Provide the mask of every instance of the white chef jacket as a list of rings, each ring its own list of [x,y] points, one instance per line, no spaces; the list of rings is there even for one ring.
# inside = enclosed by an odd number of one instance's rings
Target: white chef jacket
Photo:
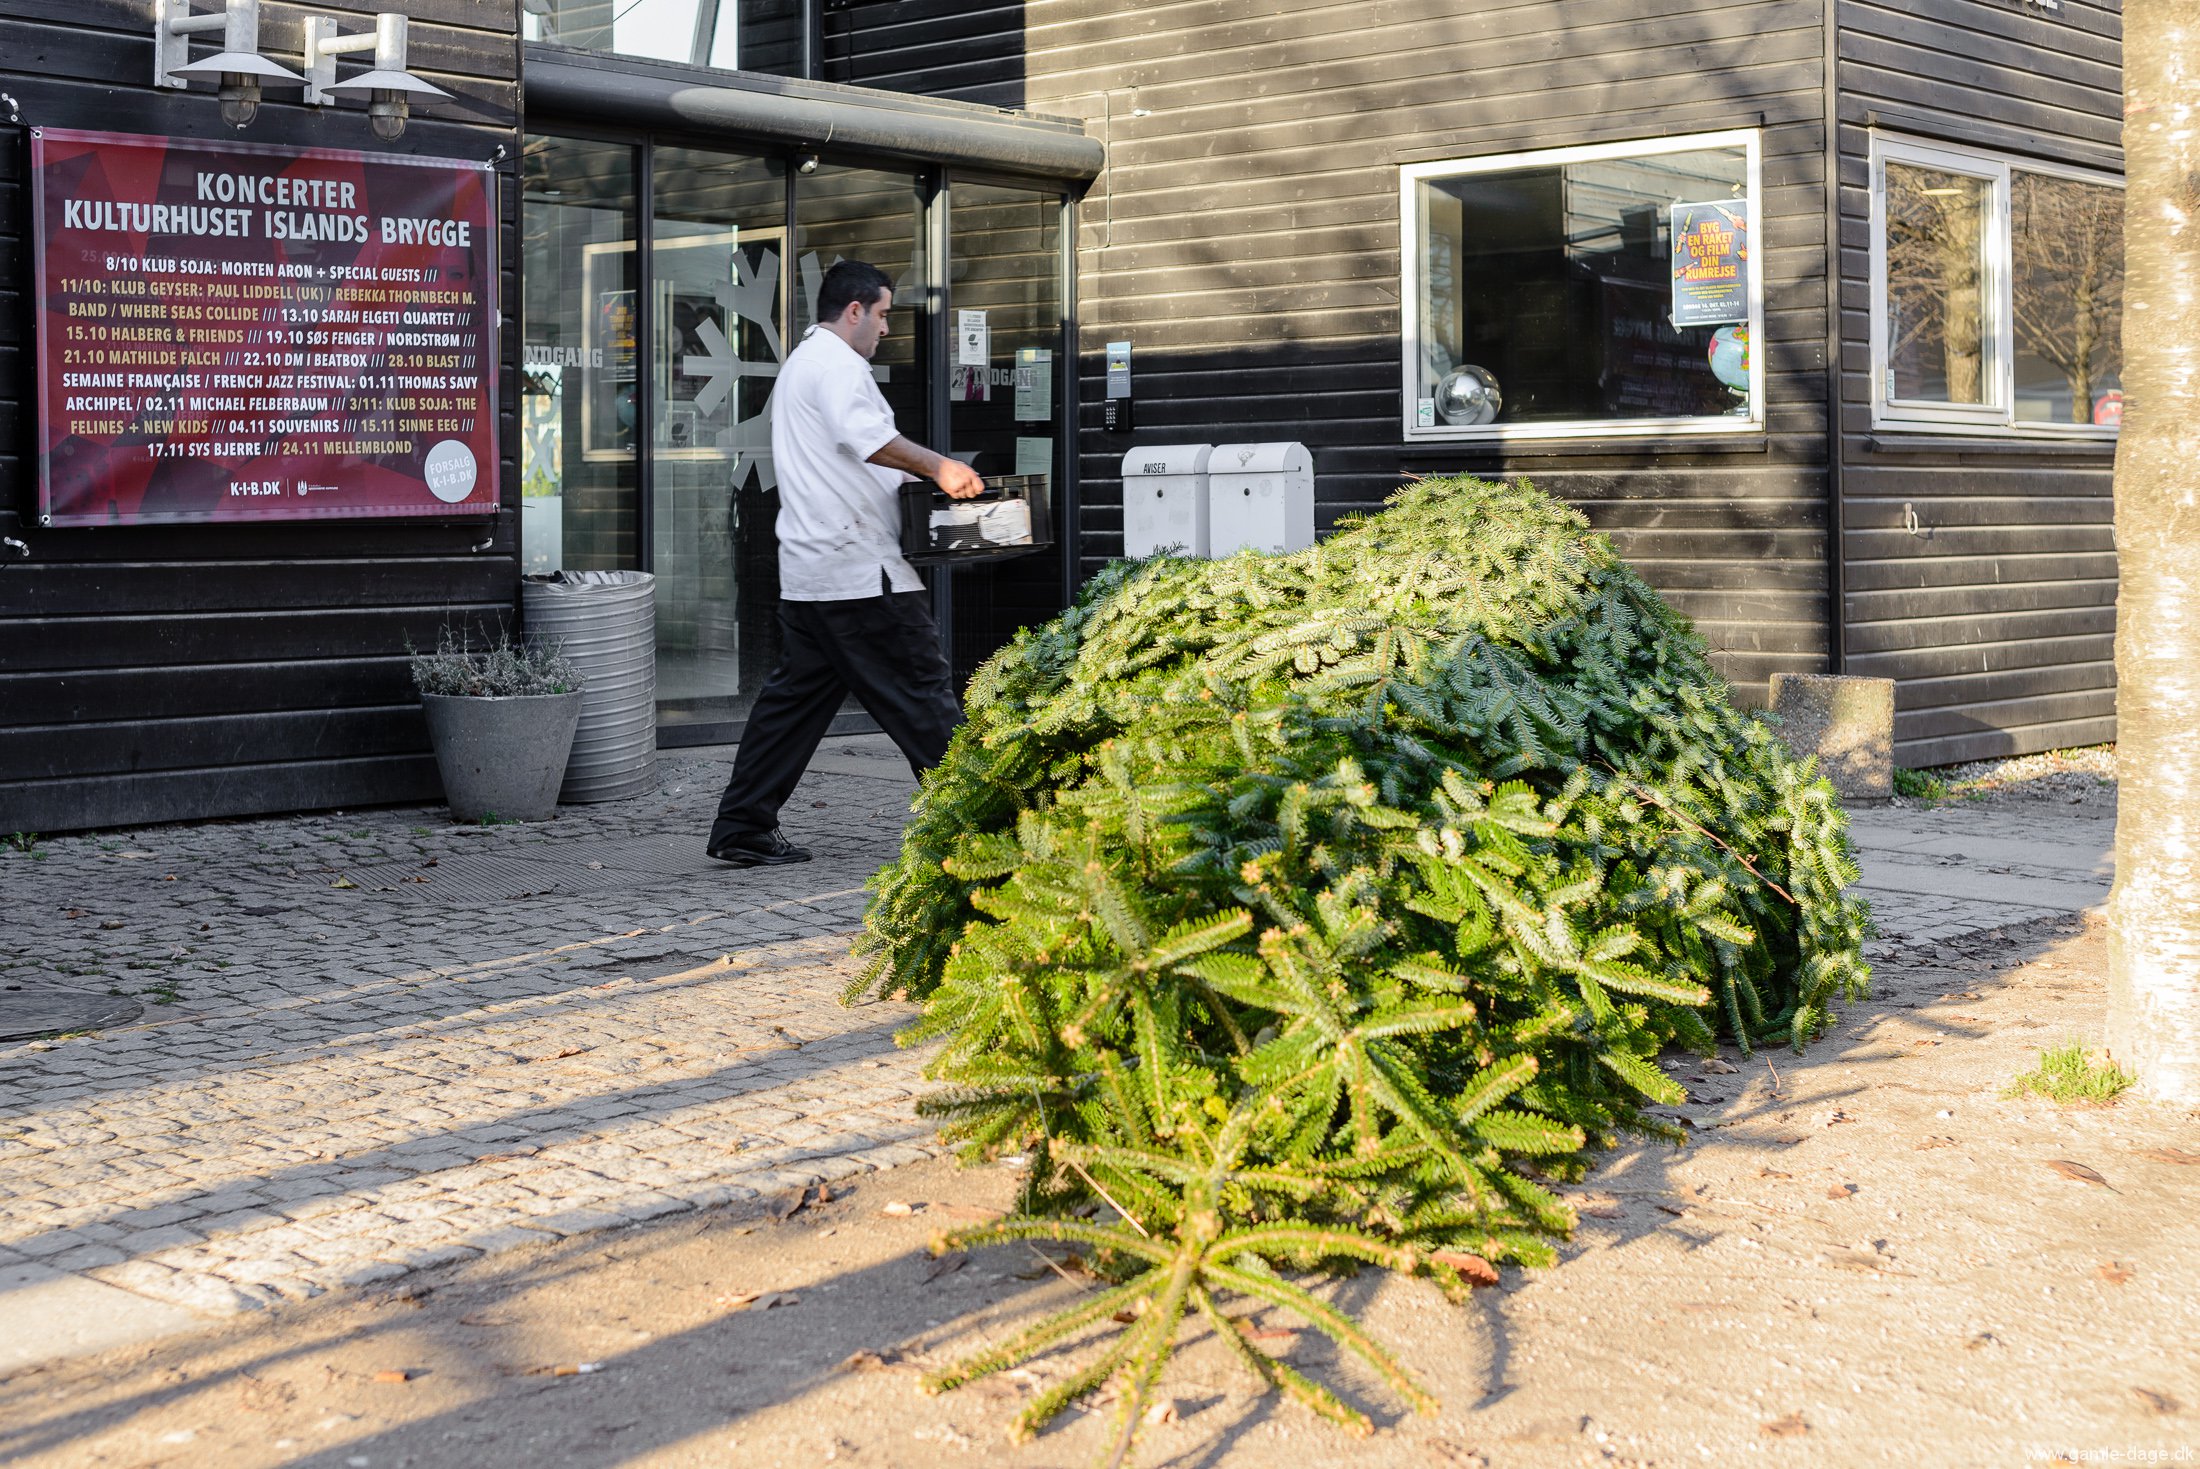
[[[899,486],[913,477],[867,460],[898,434],[891,409],[879,391],[870,363],[832,331],[813,326],[787,357],[770,399],[771,443],[781,503],[776,522],[782,598],[794,601],[840,601],[879,596],[883,582],[897,592],[922,591],[922,580],[900,553]]]

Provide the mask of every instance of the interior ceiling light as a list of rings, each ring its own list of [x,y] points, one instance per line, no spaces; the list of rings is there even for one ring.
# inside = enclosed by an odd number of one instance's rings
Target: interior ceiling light
[[[303,81],[303,77],[258,54],[259,0],[228,0],[220,10],[196,17],[190,13],[190,0],[154,0],[155,86],[182,90],[195,77],[217,78],[222,120],[239,129],[251,123],[259,108],[262,80]],[[222,51],[197,63],[189,62],[189,36],[218,29],[223,32]]]
[[[379,13],[372,34],[338,38],[335,19],[313,15],[305,20],[307,80],[306,103],[317,106],[326,105],[341,96],[362,95],[369,99],[368,116],[376,137],[392,142],[404,133],[412,97],[443,97],[451,94],[407,71],[408,19],[400,13]],[[342,82],[336,80],[336,56],[372,51],[372,69]]]

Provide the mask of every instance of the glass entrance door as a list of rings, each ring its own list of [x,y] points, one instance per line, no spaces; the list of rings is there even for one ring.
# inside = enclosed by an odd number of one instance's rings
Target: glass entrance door
[[[768,634],[777,595],[773,484],[765,406],[784,351],[786,171],[777,159],[659,145],[653,151],[650,269],[652,566],[656,574],[657,678],[661,715],[667,722],[714,722],[738,716],[751,704],[777,650]]]
[[[1066,446],[1063,442],[1064,320],[1061,194],[959,180],[951,184],[948,314],[952,340],[947,391],[952,452],[983,475],[1044,474],[1058,488]],[[1063,557],[1051,550],[997,563],[957,569],[952,575],[950,656],[958,677],[964,680],[1020,627],[1048,620],[1067,603]],[[1074,533],[1072,526],[1056,526],[1056,537]],[[1056,494],[1057,515],[1066,509]]]

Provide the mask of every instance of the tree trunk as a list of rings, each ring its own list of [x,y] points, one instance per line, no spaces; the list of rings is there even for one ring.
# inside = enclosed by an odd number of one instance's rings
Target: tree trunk
[[[2200,0],[2127,0],[2124,10],[2125,145],[2128,182],[2123,326],[2125,414],[2115,462],[2115,531],[2121,569],[2116,642],[2119,796],[2115,883],[2109,903],[2109,1050],[2153,1096],[2186,1105],[2200,1103]]]

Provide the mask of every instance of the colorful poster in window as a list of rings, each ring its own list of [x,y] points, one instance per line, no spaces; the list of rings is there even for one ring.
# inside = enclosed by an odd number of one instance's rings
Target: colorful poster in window
[[[40,523],[55,526],[492,514],[498,509],[495,194],[488,166],[468,161],[36,128],[32,137],[34,259],[38,330]]]
[[[1672,205],[1672,323],[1677,328],[1745,322],[1749,319],[1748,273],[1750,268],[1749,217],[1747,200],[1728,199],[1699,203],[1683,203]]]

